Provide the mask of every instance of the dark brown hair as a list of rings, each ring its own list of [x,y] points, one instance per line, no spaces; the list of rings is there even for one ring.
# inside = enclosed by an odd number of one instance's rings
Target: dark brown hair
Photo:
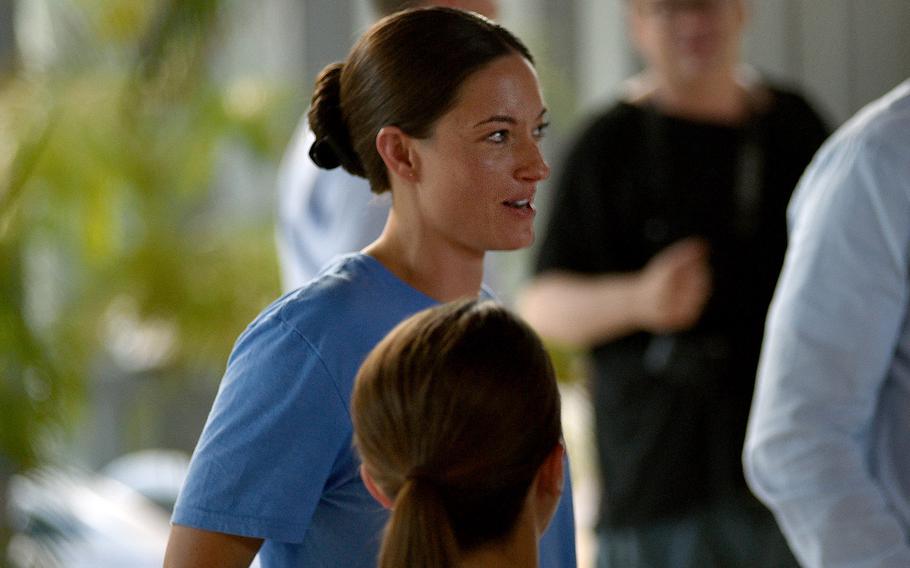
[[[561,429],[559,395],[551,362],[537,335],[524,323],[498,304],[473,300],[447,304],[418,313],[396,327],[367,357],[357,376],[352,403],[355,444],[371,477],[395,505],[385,532],[379,567],[443,568],[454,565],[461,553],[505,539],[512,532],[539,467],[559,442]]]
[[[376,136],[383,126],[395,125],[412,137],[423,138],[431,136],[435,122],[454,105],[460,87],[467,78],[493,60],[511,53],[519,54],[533,64],[532,57],[523,43],[504,28],[478,15],[454,9],[435,7],[404,11],[384,18],[372,26],[355,45],[344,63],[335,63],[326,67],[318,78],[307,120],[317,139],[310,150],[310,156],[318,166],[329,169],[341,166],[351,174],[368,178],[373,192],[380,193],[390,188],[387,170],[375,147]]]

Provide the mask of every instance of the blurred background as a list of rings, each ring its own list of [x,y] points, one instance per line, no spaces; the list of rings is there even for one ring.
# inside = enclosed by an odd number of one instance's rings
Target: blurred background
[[[234,338],[280,291],[274,241],[274,181],[280,157],[309,98],[313,79],[324,64],[340,59],[374,16],[365,0],[0,0],[0,513],[0,566],[161,566],[168,518],[187,460],[202,427]],[[745,59],[774,81],[801,88],[835,126],[910,74],[910,3],[906,0],[751,0],[752,18],[745,44]],[[623,79],[641,68],[626,39],[621,0],[502,0],[502,22],[528,43],[536,57],[553,124],[545,151],[557,170],[561,151],[582,120],[614,98]],[[565,387],[566,431],[573,457],[581,559],[586,567],[591,557],[587,533],[596,509],[583,359],[572,353],[556,353]],[[529,250],[498,257],[507,279],[496,287],[508,304],[526,276]],[[546,222],[546,192],[543,187],[540,223]]]

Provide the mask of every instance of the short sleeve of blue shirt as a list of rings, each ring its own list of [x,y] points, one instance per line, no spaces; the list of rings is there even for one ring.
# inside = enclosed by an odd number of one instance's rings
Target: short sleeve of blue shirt
[[[350,427],[344,400],[320,358],[304,339],[279,318],[276,312],[258,319],[241,337],[232,356],[192,465],[194,471],[189,475],[174,517],[174,522],[191,526],[200,525],[214,531],[301,543],[324,487],[328,483],[333,463],[350,439]],[[294,471],[288,471],[284,464],[295,464]],[[255,487],[256,491],[237,491]]]
[[[340,260],[305,288],[279,299],[256,318],[237,340],[172,517],[174,523],[209,531],[263,538],[259,556],[263,566],[374,566],[387,513],[371,498],[359,477],[359,463],[351,442],[352,427],[348,409],[354,376],[365,355],[391,328],[407,316],[433,304],[433,300],[407,286],[369,256],[355,254]]]

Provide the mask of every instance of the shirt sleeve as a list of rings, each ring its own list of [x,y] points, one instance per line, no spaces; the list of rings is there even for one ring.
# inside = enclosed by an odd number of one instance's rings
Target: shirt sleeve
[[[187,478],[175,508],[172,522],[207,530],[293,543],[301,543],[337,458],[344,449],[350,446],[351,428],[347,410],[335,383],[317,353],[298,333],[277,317],[268,317],[254,323],[240,338],[232,356],[204,430],[193,456]]]
[[[790,209],[791,243],[769,316],[744,454],[747,479],[754,492],[772,508],[799,561],[809,567],[910,566],[910,547],[900,523],[870,470],[870,436],[882,386],[886,382],[908,309],[908,257],[910,250],[910,176],[906,134],[897,145],[883,136],[844,137],[822,150],[800,184]]]

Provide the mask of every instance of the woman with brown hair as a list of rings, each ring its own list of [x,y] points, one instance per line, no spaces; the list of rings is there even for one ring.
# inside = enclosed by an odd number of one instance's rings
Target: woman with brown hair
[[[396,327],[368,356],[356,378],[352,406],[355,444],[363,460],[361,472],[367,488],[379,502],[393,511],[384,534],[379,567],[442,568],[461,566],[537,567],[537,542],[556,508],[562,488],[563,472],[559,397],[552,365],[539,339],[527,325],[493,302],[472,300],[452,303],[422,311]]]
[[[403,12],[376,22],[352,49],[346,61],[328,66],[318,79],[308,118],[316,139],[309,154],[320,168],[342,167],[348,172],[368,179],[374,192],[392,191],[393,206],[381,237],[362,251],[335,259],[313,280],[267,307],[238,339],[175,508],[165,566],[246,566],[258,551],[262,566],[375,566],[381,531],[388,515],[373,501],[359,477],[360,462],[351,442],[350,398],[355,375],[366,354],[397,324],[414,313],[437,304],[480,295],[484,252],[525,247],[533,242],[534,192],[549,171],[538,146],[547,121],[531,54],[509,31],[479,16],[452,9],[434,8]],[[565,498],[540,545],[542,565],[558,567],[575,565],[571,498]]]

